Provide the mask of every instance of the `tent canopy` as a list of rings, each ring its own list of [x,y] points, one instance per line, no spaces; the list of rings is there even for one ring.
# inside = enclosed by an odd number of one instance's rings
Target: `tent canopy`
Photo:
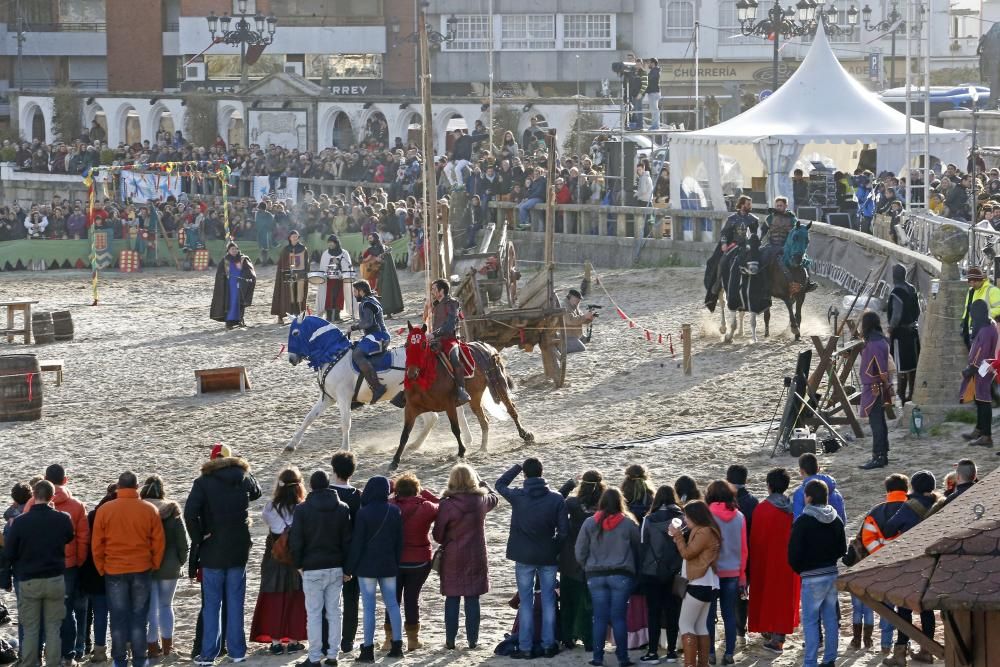
[[[768,200],[779,194],[791,195],[789,172],[806,144],[826,143],[873,144],[878,145],[878,169],[899,172],[906,162],[905,150],[906,116],[882,102],[844,69],[833,52],[824,30],[818,29],[811,47],[801,65],[784,85],[763,101],[740,115],[709,128],[675,135],[671,138],[671,160],[673,172],[683,176],[702,163],[705,173],[714,174],[718,146],[729,144],[753,144],[768,176]],[[930,153],[943,160],[964,163],[967,152],[967,133],[930,126]],[[911,119],[910,128],[913,148],[923,148],[924,123]],[[722,206],[721,191],[711,180],[705,184],[711,204]],[[672,198],[680,195],[680,179],[672,179],[678,192],[672,192]]]

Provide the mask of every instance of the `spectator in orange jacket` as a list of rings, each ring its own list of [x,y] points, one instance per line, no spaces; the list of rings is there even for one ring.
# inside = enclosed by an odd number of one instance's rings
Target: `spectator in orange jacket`
[[[131,642],[133,667],[145,667],[147,655],[146,630],[153,570],[159,569],[165,550],[165,539],[160,515],[153,505],[139,498],[137,477],[131,472],[124,472],[119,476],[117,498],[100,507],[95,517],[92,550],[95,567],[105,578],[107,600],[111,618],[112,655],[116,667],[124,667],[127,663],[126,644]]]
[[[87,558],[90,533],[86,505],[72,496],[68,488],[65,470],[62,465],[52,464],[46,468],[44,479],[52,484],[55,489],[52,504],[56,510],[65,513],[70,517],[74,531],[74,539],[65,546],[65,600],[66,614],[62,622],[60,635],[62,650],[62,658],[64,662],[82,661],[84,654],[83,637],[78,637],[78,617],[83,615],[75,608],[79,597],[78,582],[79,568]],[[30,510],[34,503],[34,497],[27,502],[24,512]],[[75,650],[79,643],[79,653]]]

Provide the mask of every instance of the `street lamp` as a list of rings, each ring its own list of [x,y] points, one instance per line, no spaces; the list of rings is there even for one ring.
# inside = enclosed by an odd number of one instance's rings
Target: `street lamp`
[[[778,40],[782,36],[788,38],[814,35],[821,26],[827,35],[845,36],[851,34],[858,21],[858,10],[852,5],[847,12],[847,26],[837,25],[838,12],[834,6],[824,9],[827,0],[799,0],[794,7],[785,8],[776,0],[764,18],[758,22],[757,13],[760,3],[756,0],[738,0],[736,4],[737,17],[742,35],[747,36],[757,35],[773,39],[772,78],[772,90],[777,90],[779,84],[778,71],[780,49]]]
[[[905,34],[907,27],[907,22],[897,8],[897,3],[893,0],[889,11],[884,20],[871,24],[873,10],[867,4],[861,11],[863,18],[864,28],[870,32],[889,32],[891,39],[890,74],[889,88],[895,88],[895,70],[896,38],[897,34]],[[922,4],[915,16],[914,24],[911,28],[913,35],[918,36],[922,29],[925,10]]]
[[[207,18],[208,26],[213,42],[240,46],[240,81],[241,87],[246,86],[248,81],[246,54],[248,47],[265,47],[273,43],[278,19],[273,15],[264,16],[260,14],[246,14],[247,0],[238,0],[237,5],[239,12],[234,17],[228,14],[218,17],[212,11]],[[230,29],[231,23],[234,18],[238,19],[234,28]]]

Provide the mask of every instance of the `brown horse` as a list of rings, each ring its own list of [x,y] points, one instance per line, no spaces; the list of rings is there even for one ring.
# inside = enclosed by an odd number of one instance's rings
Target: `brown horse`
[[[453,432],[458,442],[458,458],[464,457],[466,449],[462,440],[458,419],[459,407],[456,402],[456,385],[444,362],[433,348],[426,334],[427,325],[417,328],[409,323],[406,346],[405,403],[404,425],[399,444],[389,469],[397,469],[406,443],[417,417],[424,413],[446,412]],[[486,452],[488,447],[489,422],[483,404],[485,391],[490,390],[485,400],[503,404],[517,427],[519,436],[527,442],[533,442],[534,436],[523,428],[509,392],[514,382],[506,372],[499,354],[495,349],[485,343],[473,342],[468,345],[476,364],[474,375],[466,380],[465,386],[471,398],[470,407],[478,419],[482,432],[481,451]]]

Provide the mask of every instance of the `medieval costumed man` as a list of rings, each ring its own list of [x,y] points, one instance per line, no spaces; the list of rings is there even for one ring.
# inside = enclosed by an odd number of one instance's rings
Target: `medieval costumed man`
[[[984,361],[988,361],[994,357],[998,342],[998,330],[990,316],[988,304],[983,300],[974,300],[969,308],[971,320],[971,345],[968,357],[968,365],[962,372],[963,378],[960,391],[960,403],[975,403],[977,418],[975,428],[969,433],[963,435],[970,445],[992,447],[992,389],[996,376],[992,368],[981,370]]]
[[[325,313],[326,320],[337,322],[341,321],[340,312],[345,309],[345,289],[349,288],[344,278],[354,268],[349,253],[343,249],[337,235],[331,234],[328,238],[328,248],[323,253],[320,259],[320,270],[326,273],[326,282],[318,285],[317,290],[316,311]]]
[[[865,470],[881,468],[888,466],[889,439],[885,411],[885,407],[892,405],[891,374],[891,360],[888,343],[882,331],[879,315],[870,311],[864,313],[861,319],[861,335],[865,344],[861,351],[859,373],[862,385],[859,413],[861,417],[867,417],[871,426],[872,438],[872,460],[858,467]]]
[[[906,268],[898,264],[893,267],[893,280],[894,286],[890,294],[887,313],[890,348],[897,370],[897,393],[903,405],[912,399],[912,393],[914,388],[917,365],[920,353],[920,343],[918,331],[918,320],[921,312],[917,293],[913,285],[906,281]]]
[[[218,264],[212,301],[210,308],[210,318],[216,321],[225,322],[227,330],[237,327],[245,327],[244,318],[244,311],[252,302],[256,281],[256,275],[253,265],[248,257],[242,253],[236,243],[229,242],[226,254]]]
[[[388,389],[379,379],[369,357],[384,351],[391,337],[385,325],[382,305],[374,294],[368,282],[364,279],[353,282],[354,297],[358,302],[359,321],[349,327],[349,331],[361,331],[363,336],[354,347],[351,358],[372,389],[371,403],[377,402]]]
[[[775,258],[780,258],[782,271],[788,276],[789,266],[786,255],[786,242],[793,229],[799,224],[795,214],[787,209],[788,202],[786,197],[777,197],[774,201],[773,208],[769,209],[769,214],[761,227],[761,236],[762,244],[760,269],[766,269]],[[804,287],[806,292],[814,291],[818,285],[810,280],[810,275],[804,261],[801,269],[805,275]],[[789,282],[793,282],[793,278],[789,277]]]
[[[450,287],[447,281],[439,279],[433,282],[431,286],[432,306],[432,325],[431,330],[432,344],[448,356],[452,366],[456,388],[457,404],[462,405],[470,401],[470,397],[465,388],[464,366],[461,359],[461,351],[458,339],[458,328],[461,315],[461,309],[459,301],[449,295]]]
[[[390,316],[403,311],[403,302],[397,274],[390,248],[383,243],[380,236],[377,232],[372,232],[368,237],[369,247],[362,253],[360,269],[362,278],[366,279],[371,286],[373,292],[377,293],[385,313]]]
[[[719,272],[723,255],[735,244],[743,244],[747,238],[749,228],[753,225],[755,229],[759,223],[759,219],[751,213],[752,201],[749,196],[741,195],[736,204],[736,211],[728,217],[721,230],[719,243],[707,263],[704,283],[707,291],[705,303],[713,313],[718,298],[718,294],[721,286]]]
[[[288,235],[288,243],[282,249],[278,260],[271,306],[271,314],[277,316],[279,325],[285,324],[284,318],[288,315],[296,316],[305,311],[307,306],[307,273],[309,269],[309,256],[307,247],[299,242],[299,233],[293,229]]]

